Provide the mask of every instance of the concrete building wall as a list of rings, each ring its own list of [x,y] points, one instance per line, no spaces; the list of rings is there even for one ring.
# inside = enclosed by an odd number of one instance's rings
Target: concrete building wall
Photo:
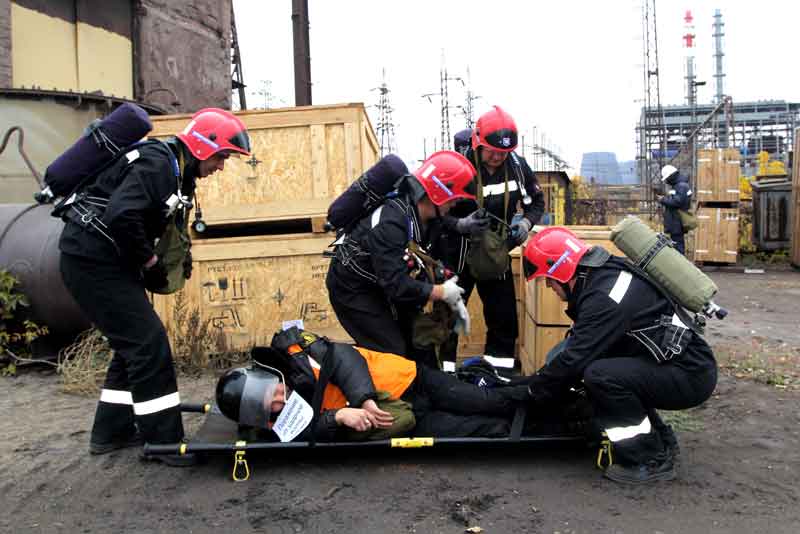
[[[12,58],[11,35],[11,4],[10,0],[0,0],[0,87],[7,87],[11,86],[12,80]]]
[[[134,14],[135,24],[135,93],[137,97],[174,111],[189,112],[212,106],[229,109],[231,105],[230,20],[231,0],[140,0]],[[167,89],[174,93],[180,103],[178,107],[171,105],[175,98],[167,91],[152,91],[161,88]]]

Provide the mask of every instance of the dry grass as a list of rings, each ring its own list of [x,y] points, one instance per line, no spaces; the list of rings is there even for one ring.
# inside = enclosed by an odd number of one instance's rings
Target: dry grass
[[[58,368],[62,381],[62,387],[65,392],[90,396],[98,394],[113,354],[105,337],[96,329],[91,329],[79,335],[75,342],[61,351],[58,358]]]
[[[786,343],[770,342],[761,338],[755,337],[748,343],[717,345],[714,349],[721,371],[741,379],[749,379],[781,389],[800,390],[800,347],[792,346]]]
[[[207,370],[217,370],[226,369],[247,360],[249,356],[247,352],[228,349],[224,333],[210,326],[210,321],[201,317],[198,309],[189,309],[182,292],[178,292],[171,322],[167,330],[171,345],[176,369],[179,374],[197,376]],[[95,328],[81,334],[74,343],[61,351],[58,360],[58,369],[62,379],[62,387],[65,392],[93,396],[98,394],[103,383],[113,352],[104,336]]]

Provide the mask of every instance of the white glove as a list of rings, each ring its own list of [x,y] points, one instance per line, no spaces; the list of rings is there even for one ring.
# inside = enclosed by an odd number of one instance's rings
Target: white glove
[[[455,312],[457,316],[454,328],[455,333],[462,336],[469,335],[471,330],[471,323],[469,313],[463,299],[459,298]]]
[[[453,277],[445,281],[442,285],[443,290],[441,300],[448,304],[452,310],[457,312],[457,303],[462,300],[460,296],[464,293],[464,289],[457,285],[458,276],[453,276]]]

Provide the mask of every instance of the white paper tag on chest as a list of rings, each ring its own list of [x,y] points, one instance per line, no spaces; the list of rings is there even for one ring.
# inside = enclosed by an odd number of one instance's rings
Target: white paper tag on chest
[[[272,428],[279,438],[281,442],[290,442],[302,432],[311,422],[313,418],[313,409],[297,392],[292,392]]]

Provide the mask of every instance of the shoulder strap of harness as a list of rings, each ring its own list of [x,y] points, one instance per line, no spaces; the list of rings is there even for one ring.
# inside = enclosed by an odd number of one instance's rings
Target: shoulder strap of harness
[[[693,317],[675,300],[663,286],[647,274],[643,269],[626,258],[622,259],[625,265],[634,275],[648,283],[662,296],[667,300],[680,320],[695,333],[702,336],[704,333],[704,325],[699,321],[697,316]]]
[[[313,416],[311,424],[311,431],[308,443],[310,447],[314,447],[316,442],[315,433],[317,423],[321,415],[321,411],[324,393],[329,381],[334,363],[334,359],[332,355],[334,346],[332,342],[328,341],[326,351],[321,363],[320,373],[316,383],[312,402]]]

